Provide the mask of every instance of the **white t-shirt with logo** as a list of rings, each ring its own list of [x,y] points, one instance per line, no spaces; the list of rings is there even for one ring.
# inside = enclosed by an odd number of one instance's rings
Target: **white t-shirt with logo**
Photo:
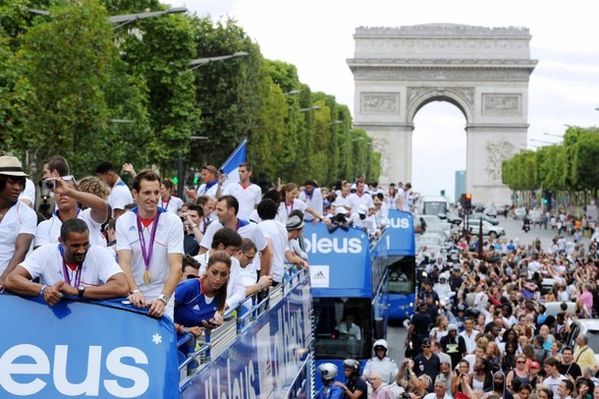
[[[222,195],[231,195],[236,198],[239,203],[239,209],[237,215],[238,218],[244,220],[250,220],[250,216],[257,205],[261,200],[262,192],[260,187],[255,184],[251,184],[245,188],[239,183],[233,183],[226,186]]]
[[[40,284],[51,285],[59,281],[66,281],[63,272],[63,258],[59,248],[60,244],[53,243],[42,246],[30,253],[20,265],[28,271],[32,278],[40,277]],[[85,286],[98,286],[106,283],[115,274],[123,272],[109,250],[104,247],[92,245],[90,246],[83,263],[80,279],[80,283]],[[76,273],[68,269],[71,286],[75,286],[75,277]]]
[[[60,234],[62,223],[57,209],[53,214],[51,218],[42,222],[37,226],[35,239],[34,240],[34,247],[38,247],[43,245],[55,243],[59,242]],[[87,224],[89,231],[89,241],[90,245],[95,245],[107,247],[107,243],[101,229],[103,223],[99,223],[94,220],[91,215],[91,207],[77,213],[77,218],[83,220]]]
[[[23,202],[18,201],[10,208],[0,222],[0,274],[4,272],[13,256],[15,249],[16,241],[19,235],[24,234],[35,235],[37,222],[37,214]]]
[[[272,255],[271,274],[274,282],[281,283],[285,269],[284,262],[285,264],[285,253],[289,245],[288,234],[285,226],[281,223],[275,220],[265,220],[258,224],[258,226],[262,231],[266,239],[270,241],[271,245]]]
[[[158,221],[152,255],[149,268],[152,281],[148,284],[144,283],[143,276],[146,269],[142,255],[142,251],[137,226],[137,212],[126,212],[117,219],[116,226],[116,251],[127,250],[132,251],[131,268],[136,284],[147,301],[153,301],[161,294],[165,283],[170,273],[170,267],[168,261],[168,254],[184,254],[184,231],[181,219],[172,212],[161,212]],[[150,243],[150,236],[155,221],[146,227],[142,225],[142,230],[148,251]],[[174,295],[172,295],[165,312],[171,319],[173,315]]]

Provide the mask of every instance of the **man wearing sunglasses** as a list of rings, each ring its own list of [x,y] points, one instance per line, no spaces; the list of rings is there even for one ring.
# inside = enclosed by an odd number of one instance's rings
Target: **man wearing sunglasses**
[[[428,375],[433,382],[440,373],[440,362],[439,357],[432,352],[431,342],[429,338],[425,338],[422,342],[421,349],[422,347],[422,353],[418,354],[414,359],[413,364],[414,362],[413,371],[418,377],[423,374]]]

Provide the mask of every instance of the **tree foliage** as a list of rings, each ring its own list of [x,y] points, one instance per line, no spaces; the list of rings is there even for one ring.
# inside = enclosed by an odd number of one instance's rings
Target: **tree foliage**
[[[141,20],[116,28],[107,16],[160,10],[167,7],[154,0],[14,0],[9,3],[0,3],[0,151],[14,153],[28,162],[27,167],[40,166],[49,155],[60,154],[68,159],[77,175],[88,174],[100,160],[111,160],[116,166],[126,161],[139,166],[158,165],[166,171],[173,170],[177,159],[184,157],[187,168],[197,168],[205,161],[220,165],[245,136],[249,141],[249,161],[253,163],[256,173],[271,181],[279,177],[286,181],[301,182],[311,177],[324,184],[361,175],[375,181],[380,173],[380,154],[373,153],[371,141],[363,130],[353,128],[350,110],[329,94],[313,91],[299,80],[296,67],[284,62],[264,59],[259,47],[235,21],[214,22],[207,18],[180,14]],[[195,70],[188,68],[192,59],[225,56],[244,51],[246,56],[206,63]],[[30,8],[48,10],[50,14],[41,16],[29,12]],[[206,136],[209,140],[194,140],[191,136]],[[578,152],[580,160],[588,155]]]
[[[522,151],[503,163],[502,168],[502,181],[513,190],[518,191],[526,190],[531,191],[541,188],[552,191],[595,191],[599,186],[599,171],[596,166],[599,159],[599,128],[587,128],[571,127],[565,132],[563,144],[542,147],[535,151]]]

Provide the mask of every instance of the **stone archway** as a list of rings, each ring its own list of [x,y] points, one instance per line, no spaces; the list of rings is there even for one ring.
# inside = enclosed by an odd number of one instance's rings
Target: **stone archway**
[[[529,78],[537,62],[530,58],[529,44],[531,36],[526,28],[491,28],[449,24],[428,24],[394,28],[357,28],[355,35],[355,55],[347,61],[354,76],[355,88],[354,120],[356,127],[364,128],[372,138],[375,149],[381,153],[382,175],[379,180],[384,183],[411,180],[413,120],[418,110],[431,101],[447,101],[458,107],[465,116],[467,136],[467,190],[473,193],[475,202],[506,204],[510,202],[510,191],[501,182],[501,162],[526,146],[528,90]]]

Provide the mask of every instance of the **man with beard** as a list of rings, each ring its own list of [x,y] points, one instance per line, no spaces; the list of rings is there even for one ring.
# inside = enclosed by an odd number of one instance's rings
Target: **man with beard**
[[[440,339],[440,344],[442,351],[450,356],[453,365],[457,365],[462,358],[466,355],[467,351],[465,340],[462,336],[458,335],[457,326],[454,324],[449,324],[448,329],[448,334]]]
[[[62,224],[59,244],[46,244],[31,253],[6,279],[6,289],[20,295],[34,296],[38,295],[43,298],[45,302],[52,306],[59,302],[63,295],[77,296],[81,298],[92,299],[107,299],[125,297],[128,293],[128,286],[125,275],[115,260],[111,252],[104,247],[89,244],[89,231],[85,222],[80,219],[70,219]],[[39,278],[39,283],[31,282],[34,278]]]

